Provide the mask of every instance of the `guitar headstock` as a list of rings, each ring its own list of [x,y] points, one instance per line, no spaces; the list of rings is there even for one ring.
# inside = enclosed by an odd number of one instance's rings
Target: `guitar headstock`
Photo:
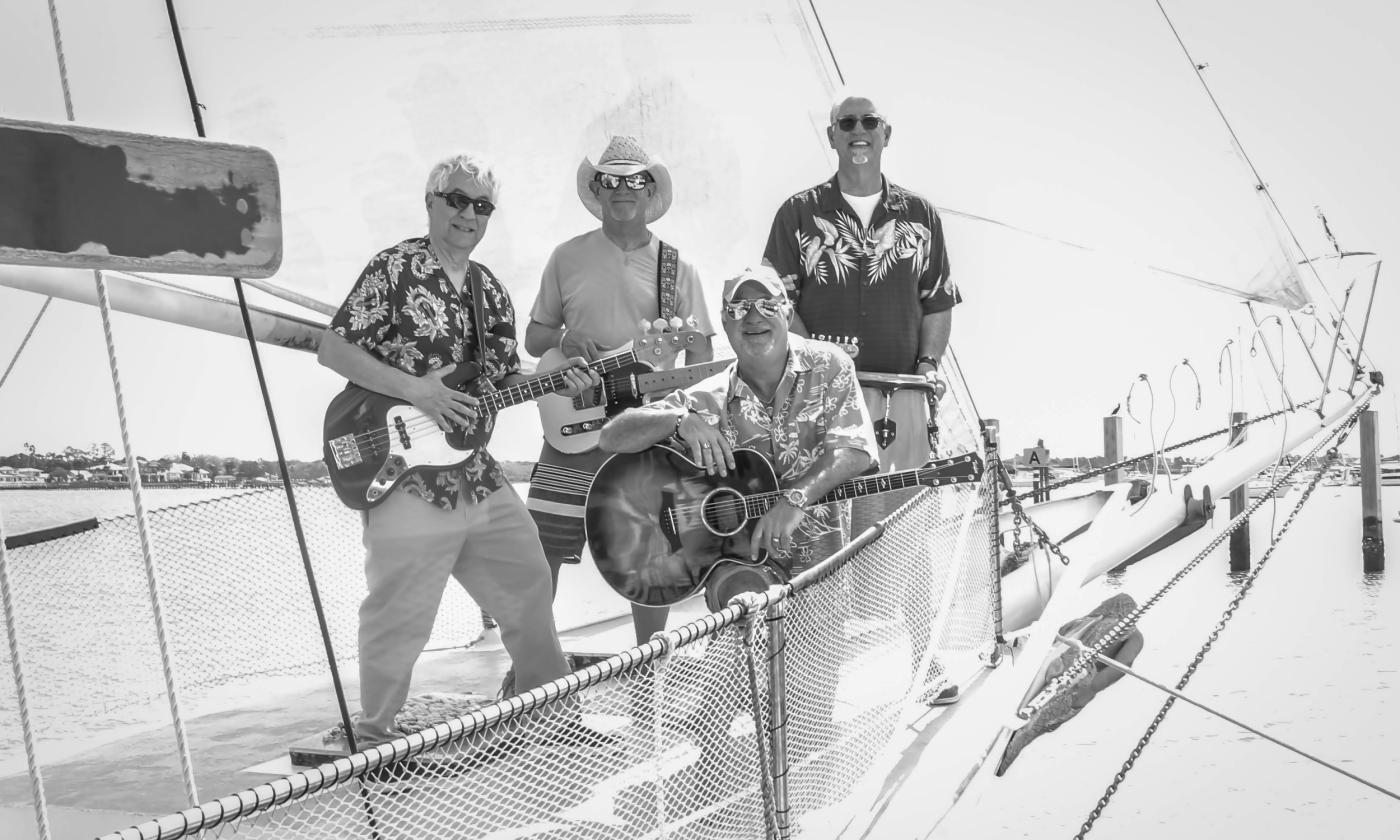
[[[835,344],[853,360],[860,355],[860,340],[859,336],[840,336],[820,334],[812,335],[813,339],[824,341]]]
[[[700,343],[705,336],[695,328],[694,318],[688,325],[674,316],[669,322],[659,318],[652,322],[643,321],[641,324],[644,334],[633,341],[633,350],[638,360],[649,363],[655,366]]]
[[[970,452],[948,458],[932,460],[917,470],[919,483],[934,487],[979,481],[983,474],[985,464],[976,453]]]

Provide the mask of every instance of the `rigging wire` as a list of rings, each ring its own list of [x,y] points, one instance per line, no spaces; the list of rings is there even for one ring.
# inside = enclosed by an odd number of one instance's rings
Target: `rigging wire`
[[[1300,255],[1307,255],[1299,239],[1249,155],[1206,80],[1203,71],[1205,65],[1198,62],[1191,54],[1170,16],[1160,0],[1154,0],[1166,23],[1232,140],[1241,157],[1254,177],[1256,190],[1264,195]],[[1307,265],[1319,287],[1332,305],[1336,306],[1313,262],[1308,261]],[[1358,346],[1358,355],[1365,355],[1363,346]],[[1352,339],[1357,339],[1352,331]],[[1345,322],[1338,326],[1339,331]]]
[[[289,468],[285,455],[261,360],[241,279],[233,278],[239,307],[276,453],[280,475],[287,499],[290,516],[300,552],[312,601],[322,638],[342,724],[345,729],[347,742],[352,753],[357,751],[356,740],[323,605],[317,584],[291,481]],[[206,134],[173,0],[165,1],[181,71],[189,98],[193,120],[198,136],[204,138]]]
[[[819,13],[816,7],[815,0],[809,0],[808,4],[816,21],[818,28],[839,81],[844,86],[846,81],[839,64]]]

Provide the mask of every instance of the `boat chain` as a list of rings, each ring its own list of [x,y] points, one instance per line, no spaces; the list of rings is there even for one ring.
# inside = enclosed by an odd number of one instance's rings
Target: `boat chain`
[[[1046,493],[1081,481],[1100,476],[1154,456],[1177,450],[1229,432],[1233,427],[1226,427],[1152,452],[1127,458],[1047,485],[1039,490],[1032,490],[1013,495],[1015,500],[1021,500],[1032,496],[1037,493]],[[1292,410],[1284,408],[1246,421],[1237,426],[1241,428],[1276,417]],[[1315,399],[1300,403],[1296,407],[1300,409],[1319,401]],[[1010,503],[1010,498],[999,503],[999,506]]]
[[[1252,571],[1246,577],[1220,619],[1175,686],[1178,691],[1184,689],[1250,590],[1256,579],[1324,476],[1326,469],[1337,460],[1339,448],[1354,427],[1361,413],[1370,404],[1368,399],[1332,434],[1321,442],[1309,454],[1309,458],[1335,437],[1335,444],[1328,449],[1322,469],[1315,474]],[[1076,834],[1074,840],[1081,840],[1089,833],[1175,703],[1176,696],[1169,696],[1153,719]],[[1216,539],[1197,559],[1202,557],[1222,540]],[[1248,520],[1248,516],[1239,516],[1232,525]],[[1112,639],[1115,634],[1110,633],[1105,639]],[[1095,646],[1095,653],[1100,648],[1107,645]],[[1256,505],[1244,513],[1250,514]],[[1222,536],[1235,529],[1231,527]]]
[[[1058,692],[1066,689],[1100,654],[1137,624],[1143,614],[1153,607],[1178,583],[1193,570],[1237,529],[1247,524],[1256,511],[1276,495],[1279,489],[1310,459],[1331,442],[1335,440],[1326,457],[1328,466],[1337,458],[1337,449],[1345,440],[1370,402],[1369,398],[1363,402],[1330,434],[1323,438],[1305,457],[1300,459],[1276,480],[1266,493],[1233,518],[1196,556],[1174,575],[1152,596],[1140,606],[1120,619],[1094,646],[1077,658],[1017,713],[1020,718],[1026,721]],[[1326,474],[1324,469],[1318,471],[1315,478]]]

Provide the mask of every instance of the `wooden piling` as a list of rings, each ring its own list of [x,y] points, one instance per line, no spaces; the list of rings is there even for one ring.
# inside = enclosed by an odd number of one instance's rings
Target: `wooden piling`
[[[1115,463],[1123,458],[1123,417],[1116,415],[1103,417],[1103,445],[1104,457],[1108,463]],[[1105,485],[1111,485],[1122,481],[1122,470],[1115,469],[1105,474],[1104,481]]]
[[[1251,562],[1250,526],[1247,522],[1231,533],[1229,545],[1230,568],[1232,572],[1249,570]],[[1248,496],[1248,480],[1230,493],[1229,499],[1230,503],[1229,514],[1232,519],[1247,508],[1250,503]],[[1233,412],[1231,416],[1231,441],[1243,440],[1247,434],[1247,426],[1248,414],[1244,412]]]
[[[1367,573],[1384,571],[1385,563],[1381,511],[1380,455],[1378,417],[1375,409],[1362,412],[1360,419],[1360,460],[1362,500],[1362,539],[1363,571]]]

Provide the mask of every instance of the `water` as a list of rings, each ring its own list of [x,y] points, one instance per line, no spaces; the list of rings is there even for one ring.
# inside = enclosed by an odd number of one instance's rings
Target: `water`
[[[1391,570],[1368,576],[1361,571],[1359,488],[1318,488],[1187,687],[1185,694],[1393,791],[1400,792],[1400,559],[1400,529],[1393,500],[1383,507]],[[1177,838],[1290,838],[1396,836],[1400,829],[1400,803],[1180,701],[1176,703],[1096,824],[1090,837]],[[970,817],[960,814],[956,823],[974,833],[951,836],[1022,837],[1073,837],[1167,698],[1160,691],[1125,677],[1064,726],[1030,745],[1004,778],[989,786]],[[1240,587],[1241,575],[1229,575],[1225,552],[1219,549],[1146,615],[1141,625],[1148,644],[1134,667],[1159,682],[1174,686]],[[1121,588],[1142,602],[1217,532],[1208,530],[1098,586],[1095,601]],[[1252,524],[1253,555],[1257,559],[1266,550],[1272,511],[1266,506]],[[1297,493],[1280,502],[1275,522],[1281,526]]]
[[[0,492],[0,518],[7,536],[94,517],[105,518],[134,514],[133,496],[127,487],[109,488],[42,489],[28,490],[8,489]],[[217,498],[247,491],[223,488],[172,488],[144,487],[143,504],[149,510]]]

